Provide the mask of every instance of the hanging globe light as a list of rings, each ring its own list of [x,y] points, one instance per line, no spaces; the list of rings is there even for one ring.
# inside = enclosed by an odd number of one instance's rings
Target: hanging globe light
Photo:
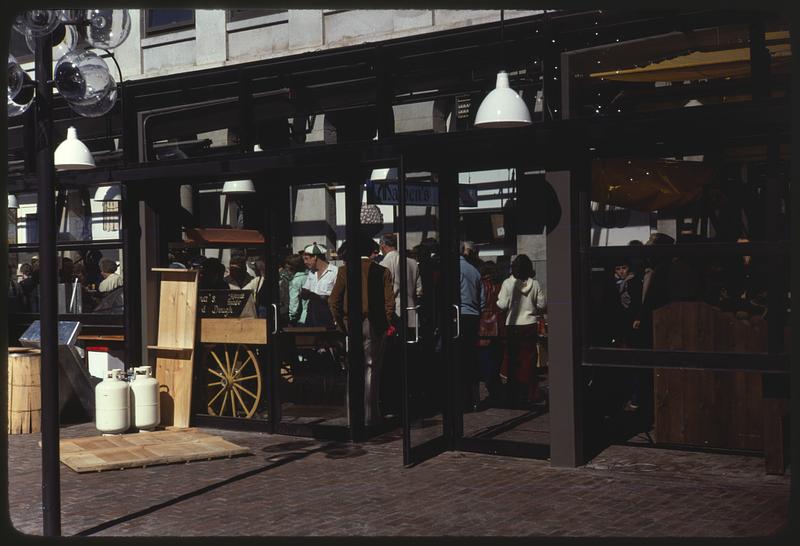
[[[57,10],[29,10],[17,15],[13,24],[13,28],[23,36],[30,35],[37,37],[45,36],[51,33],[60,23]]]
[[[15,117],[21,115],[27,111],[33,103],[32,96],[33,98],[33,93],[31,93],[31,100],[27,102],[18,103],[13,99],[8,98],[8,104],[7,113],[9,117]]]
[[[92,118],[101,117],[113,109],[118,97],[117,87],[116,83],[112,78],[111,84],[106,95],[102,97],[96,102],[88,102],[84,103],[67,101],[71,109],[78,114],[84,117]]]
[[[86,32],[87,41],[94,47],[104,49],[114,49],[124,42],[130,33],[131,25],[129,11],[126,9],[96,9],[94,10],[86,10],[85,14],[85,18],[89,23]]]
[[[58,17],[61,22],[70,25],[76,25],[80,24],[84,21],[86,10],[76,9],[71,10],[57,10]]]
[[[7,90],[8,100],[14,99],[18,95],[22,88],[25,74],[23,70],[14,56],[8,53]]]
[[[54,73],[54,79],[56,87],[61,95],[72,105],[88,105],[97,103],[109,94],[114,83],[113,78],[105,61],[96,54],[90,51],[73,51],[66,54],[57,62]]]
[[[34,92],[34,87],[30,85],[31,79],[21,67],[15,58],[9,54],[8,57],[8,84],[7,88],[8,104],[7,112],[9,117],[14,117],[23,114],[33,104]]]
[[[53,33],[53,40],[52,59],[57,60],[67,53],[76,49],[79,39],[79,32],[74,26],[68,25],[59,25]],[[30,35],[26,35],[25,37],[28,48],[32,53],[35,53],[35,38]]]

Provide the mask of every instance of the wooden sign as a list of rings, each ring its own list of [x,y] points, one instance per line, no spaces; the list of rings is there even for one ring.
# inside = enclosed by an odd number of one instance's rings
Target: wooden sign
[[[221,318],[240,317],[253,292],[247,290],[204,289],[203,289],[199,291],[199,313],[201,318]]]

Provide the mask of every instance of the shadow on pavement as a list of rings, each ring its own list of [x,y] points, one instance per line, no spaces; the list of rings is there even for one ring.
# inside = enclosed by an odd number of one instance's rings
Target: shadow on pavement
[[[131,521],[223,487],[318,453],[323,453],[328,459],[342,459],[361,456],[367,454],[366,450],[357,445],[353,445],[331,442],[315,447],[318,442],[310,441],[293,441],[264,447],[260,451],[271,454],[268,458],[269,464],[231,477],[224,480],[178,496],[174,498],[78,532],[75,536],[89,536],[121,524]]]

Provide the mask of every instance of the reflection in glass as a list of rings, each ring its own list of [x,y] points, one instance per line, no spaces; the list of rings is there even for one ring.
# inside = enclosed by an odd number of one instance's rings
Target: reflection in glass
[[[658,158],[609,158],[593,161],[590,198],[591,246],[621,246],[644,243],[656,232],[668,235],[679,243],[733,243],[744,237],[752,241],[765,241],[767,224],[764,212],[768,183],[766,148],[765,144],[760,153],[744,157],[733,157],[723,164]],[[789,237],[789,165],[782,155],[777,165],[778,191],[781,207],[776,213],[781,238]]]
[[[667,256],[648,258],[624,257],[593,262],[590,290],[590,344],[599,347],[682,350],[755,352],[767,352],[767,315],[771,316],[775,326],[782,331],[787,311],[785,303],[779,309],[768,309],[768,292],[773,289],[781,291],[782,299],[788,292],[788,271],[784,276],[782,286],[769,286],[768,258],[744,256],[715,257]]]
[[[123,287],[123,278],[121,266],[121,250],[117,249],[77,249],[59,252],[59,261],[57,297],[57,306],[59,314],[97,314],[120,315],[124,312]],[[15,294],[11,313],[36,313],[40,312],[39,287],[39,261],[37,253],[12,252],[9,256],[11,277],[16,279],[19,289]]]

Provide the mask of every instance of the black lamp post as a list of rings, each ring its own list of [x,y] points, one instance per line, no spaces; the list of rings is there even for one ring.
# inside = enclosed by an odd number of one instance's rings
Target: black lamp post
[[[39,230],[40,279],[39,283],[40,297],[41,392],[42,412],[41,420],[42,442],[42,490],[43,534],[47,536],[61,536],[61,524],[59,448],[59,410],[57,274],[56,232],[55,217],[55,176],[52,141],[52,36],[48,34],[36,39],[35,64],[36,92],[35,116],[36,168],[38,180],[38,192],[37,215]]]
[[[55,199],[56,181],[54,159],[52,107],[53,101],[53,85],[59,85],[53,78],[53,30],[58,23],[86,27],[88,41],[95,47],[105,50],[118,46],[126,39],[131,27],[128,10],[34,10],[25,12],[16,19],[15,30],[34,36],[35,81],[33,85],[36,91],[33,115],[26,118],[26,125],[32,125],[33,140],[35,144],[35,168],[38,181],[37,215],[39,230],[39,258],[41,377],[42,490],[43,534],[47,536],[61,536],[59,436],[59,382],[57,285],[58,281],[56,207]],[[112,92],[114,83],[112,78],[103,85],[85,75],[79,63],[94,63],[95,77],[98,64],[87,53],[64,64],[65,69],[59,77],[62,85],[59,89],[71,108],[83,116],[94,117],[106,114],[113,107],[116,97]],[[92,167],[94,162],[90,159],[88,164],[70,165],[71,169]],[[13,115],[11,106],[13,97],[9,87],[9,115]],[[23,79],[24,75],[17,65],[16,70]]]

